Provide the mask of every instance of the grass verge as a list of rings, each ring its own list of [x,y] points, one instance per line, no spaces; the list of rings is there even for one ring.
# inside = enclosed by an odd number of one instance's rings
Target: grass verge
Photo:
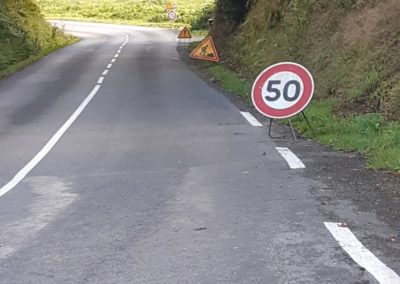
[[[76,41],[74,37],[66,34],[58,28],[47,23],[40,14],[39,8],[34,1],[30,0],[19,1],[9,0],[5,0],[0,3],[0,78],[3,78],[15,72],[57,49],[67,45]]]
[[[39,60],[44,57],[56,51],[57,50],[77,42],[80,40],[77,38],[72,38],[71,36],[71,39],[61,44],[55,45],[42,50],[38,54],[32,55],[25,59],[19,62],[9,66],[4,69],[0,71],[0,80],[1,80],[13,74],[14,73],[19,71]]]
[[[305,122],[299,116],[294,118],[293,122],[296,128],[303,136],[313,139],[321,144],[328,145],[337,150],[352,151],[358,151],[365,155],[367,159],[368,167],[374,169],[382,169],[400,172],[400,122],[386,122],[381,114],[367,114],[359,115],[347,118],[339,118],[335,116],[333,110],[340,102],[330,99],[326,99],[319,101],[315,101],[307,108],[306,112],[312,124],[314,133],[312,133]],[[223,63],[214,64],[201,62],[200,65],[223,88],[237,96],[240,100],[250,105],[252,101],[250,97],[252,82],[243,78],[236,73],[225,67]]]

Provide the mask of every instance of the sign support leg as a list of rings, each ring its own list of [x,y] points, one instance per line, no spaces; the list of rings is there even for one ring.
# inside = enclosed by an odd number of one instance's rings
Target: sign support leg
[[[315,136],[315,133],[313,129],[309,120],[304,111],[300,112],[302,113],[303,117],[311,131],[313,136]]]
[[[269,129],[268,134],[271,139],[276,139],[281,138],[283,137],[273,137],[272,134],[272,128],[274,120],[274,119],[271,118],[270,121],[269,125]],[[297,143],[297,137],[292,123],[290,119],[289,120],[289,124],[291,128],[292,135],[295,143],[296,141]]]
[[[296,141],[297,143],[297,138],[292,122],[290,118],[289,120],[289,124],[291,128],[292,135],[295,143]]]
[[[272,118],[270,119],[269,128],[269,133],[268,131],[269,137],[273,139],[274,137],[273,138],[271,134],[272,130],[272,125],[274,120]]]

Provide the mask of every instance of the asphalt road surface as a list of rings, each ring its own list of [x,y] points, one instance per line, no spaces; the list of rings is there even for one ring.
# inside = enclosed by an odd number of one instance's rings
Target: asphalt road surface
[[[65,29],[83,38],[80,42],[56,52],[0,83],[0,187],[3,191],[0,201],[0,283],[303,283],[378,283],[376,279],[352,260],[323,224],[329,221],[320,211],[310,189],[315,183],[303,175],[303,170],[292,170],[278,152],[263,128],[252,126],[226,97],[207,85],[182,62],[176,49],[176,33],[168,30],[65,22]]]

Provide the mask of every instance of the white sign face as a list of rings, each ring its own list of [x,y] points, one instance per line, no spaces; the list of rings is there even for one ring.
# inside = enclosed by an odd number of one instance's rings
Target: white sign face
[[[270,77],[265,83],[262,89],[262,97],[265,104],[274,109],[280,110],[289,108],[295,105],[300,99],[300,94],[302,94],[304,90],[304,86],[302,81],[299,76],[292,72],[283,71],[275,74]]]

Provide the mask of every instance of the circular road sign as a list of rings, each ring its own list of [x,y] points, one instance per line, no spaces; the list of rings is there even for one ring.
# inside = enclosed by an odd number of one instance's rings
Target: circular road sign
[[[175,11],[169,11],[168,14],[168,18],[169,20],[174,21],[175,20],[177,16]]]
[[[314,89],[314,81],[310,72],[304,67],[296,63],[288,62],[283,62],[271,66],[267,68],[259,75],[254,83],[252,90],[252,100],[254,105],[259,112],[268,117],[274,119],[282,119],[291,117],[303,111],[308,105],[313,97]]]

